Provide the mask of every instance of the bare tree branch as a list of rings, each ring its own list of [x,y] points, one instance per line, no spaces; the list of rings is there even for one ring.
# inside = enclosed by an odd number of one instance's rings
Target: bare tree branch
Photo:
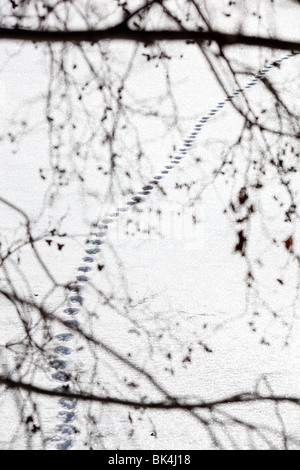
[[[207,409],[211,410],[222,405],[230,405],[240,403],[247,403],[271,401],[275,403],[283,402],[298,405],[300,404],[300,398],[291,396],[289,397],[282,395],[266,396],[255,393],[243,393],[227,397],[217,400],[207,401],[203,401],[192,403],[186,403],[177,399],[172,399],[161,401],[149,402],[123,399],[115,397],[103,396],[84,392],[76,393],[72,393],[42,388],[31,384],[24,383],[21,381],[15,381],[8,377],[0,376],[0,383],[10,389],[20,389],[29,392],[52,397],[59,397],[70,398],[83,401],[92,401],[110,405],[117,405],[135,408],[172,410],[179,409],[187,410],[200,409]]]
[[[70,42],[79,43],[83,42],[96,43],[102,40],[122,40],[135,41],[143,43],[152,43],[156,41],[183,41],[185,40],[198,42],[209,41],[213,41],[217,43],[221,46],[241,45],[267,47],[271,49],[286,50],[292,50],[296,51],[300,50],[300,42],[296,41],[290,41],[263,37],[221,33],[216,31],[160,30],[144,31],[131,29],[124,23],[104,30],[50,31],[30,30],[18,28],[13,29],[5,28],[0,28],[0,39],[13,40],[19,40],[39,42]]]

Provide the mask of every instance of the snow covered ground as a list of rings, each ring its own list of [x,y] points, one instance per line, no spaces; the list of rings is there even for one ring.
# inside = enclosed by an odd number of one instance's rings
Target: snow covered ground
[[[84,306],[78,317],[83,329],[118,352],[149,372],[174,396],[211,400],[257,389],[263,393],[299,396],[300,378],[297,372],[300,360],[299,323],[295,318],[291,331],[266,318],[258,321],[256,334],[249,325],[253,318],[247,306],[257,300],[248,298],[245,285],[246,265],[234,249],[236,238],[230,219],[223,211],[231,190],[222,183],[210,184],[199,201],[197,195],[210,180],[213,168],[221,161],[222,148],[235,140],[241,128],[241,119],[229,103],[201,132],[188,158],[160,184],[168,196],[163,199],[160,190],[153,191],[143,203],[144,213],[133,210],[111,226],[104,246],[96,261],[101,269],[95,270],[83,292]],[[5,67],[0,82],[1,155],[0,196],[26,212],[34,221],[34,233],[38,235],[59,224],[62,230],[75,238],[54,239],[50,244],[42,240],[36,244],[43,261],[58,282],[70,284],[78,273],[95,216],[102,217],[124,204],[127,199],[118,194],[112,202],[90,196],[93,191],[100,193],[106,181],[85,164],[86,181],[91,193],[83,193],[75,180],[65,187],[50,205],[52,186],[40,174],[51,175],[48,148],[48,129],[44,117],[48,81],[47,62],[40,49],[27,44]],[[77,405],[71,422],[80,432],[66,437],[73,449],[101,448],[116,449],[214,449],[211,430],[223,448],[283,448],[285,436],[290,435],[289,447],[300,450],[299,408],[285,404],[278,406],[270,403],[232,406],[229,413],[236,418],[227,427],[221,424],[229,417],[203,411],[201,416],[209,421],[206,427],[185,411],[145,411],[83,403]],[[170,71],[183,132],[170,132],[166,137],[157,124],[144,117],[136,120],[140,136],[146,143],[148,158],[133,175],[131,185],[136,192],[162,169],[174,145],[181,145],[181,138],[189,132],[195,121],[225,97],[205,61],[196,50],[186,48],[184,58],[170,61]],[[90,347],[76,334],[70,343],[73,350],[67,360],[69,370],[76,372],[78,382],[85,390],[132,398],[147,396],[154,400],[162,397],[152,387],[105,352]],[[67,304],[64,290],[57,288],[48,295],[52,283],[32,254],[30,247],[26,246],[20,252],[20,260],[6,266],[20,294],[38,301],[49,295],[43,303],[60,317]],[[20,398],[17,391],[4,391],[0,398],[0,447],[24,449],[29,443],[21,425]],[[62,436],[55,428],[60,424],[67,429],[69,425],[57,398],[39,397],[40,417],[46,439],[44,443],[37,437],[31,444],[35,448],[55,448],[57,443],[51,439]],[[163,93],[165,84],[162,71],[144,63],[138,65],[128,84],[128,94],[142,101]],[[10,303],[1,296],[1,319],[0,344],[17,341],[21,333],[21,326]],[[2,248],[13,237],[16,241],[22,239],[21,214],[1,204],[0,233]],[[299,80],[299,55],[270,72],[279,85]],[[231,56],[258,71],[280,55],[264,51],[264,57],[250,51],[245,61],[243,48],[237,48]],[[51,389],[57,386],[51,369],[39,362],[38,370],[31,374],[34,382]],[[193,207],[188,207],[186,193],[174,189],[177,183],[182,184],[196,180]],[[5,373],[13,368],[15,354],[0,348],[0,372]],[[257,104],[267,98],[260,83],[246,93],[250,101]],[[14,137],[22,133],[22,124],[13,116],[27,116],[26,126],[35,129],[14,145]],[[267,430],[261,434],[239,424],[238,419]],[[101,305],[97,288],[113,301]],[[7,55],[20,45],[1,44]],[[178,55],[185,46],[171,45],[169,51]],[[126,234],[126,218],[132,218],[132,233]],[[160,226],[162,233],[146,233],[150,227]],[[61,324],[52,326],[56,334],[64,332]],[[2,269],[0,287],[6,287],[5,273]],[[281,299],[284,307],[289,302],[287,292]],[[173,112],[170,102],[162,112]],[[196,226],[190,222],[194,214],[199,222]],[[137,388],[127,385],[130,381],[139,383]],[[135,222],[142,225],[141,231],[136,230]],[[62,250],[57,250],[57,243],[64,243]],[[262,242],[257,235],[257,248]],[[262,344],[262,336],[270,345]],[[283,347],[288,334],[289,344]],[[245,76],[244,85],[250,80]],[[203,164],[195,159],[200,156]]]

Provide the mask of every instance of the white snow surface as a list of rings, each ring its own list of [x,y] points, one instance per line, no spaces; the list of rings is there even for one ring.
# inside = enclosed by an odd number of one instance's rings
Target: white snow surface
[[[260,320],[256,334],[249,327],[252,317],[247,308],[248,302],[245,285],[246,265],[234,249],[236,240],[230,219],[223,211],[231,190],[221,183],[209,185],[201,200],[190,209],[186,206],[183,193],[174,190],[175,182],[199,181],[199,189],[210,180],[211,170],[220,160],[223,145],[234,141],[242,124],[237,113],[229,103],[201,132],[188,158],[160,183],[168,195],[164,200],[158,189],[145,198],[143,215],[132,209],[109,229],[107,242],[96,261],[106,267],[92,274],[92,283],[84,288],[84,307],[78,318],[83,329],[125,356],[129,353],[134,362],[155,376],[168,392],[176,396],[212,400],[256,389],[264,393],[299,396],[300,326],[296,317],[290,332],[268,318]],[[40,254],[57,281],[65,283],[73,281],[86,248],[85,238],[91,232],[95,214],[105,216],[124,204],[127,199],[120,196],[110,203],[81,192],[74,180],[50,206],[48,183],[40,178],[39,168],[50,175],[47,125],[44,118],[48,80],[47,61],[42,49],[22,44],[19,54],[6,65],[0,77],[0,114],[1,134],[20,132],[18,128],[11,128],[11,119],[25,113],[34,131],[24,137],[15,150],[5,137],[0,143],[1,155],[0,196],[16,205],[37,221],[34,228],[37,235],[65,215],[61,228],[75,237],[64,241],[65,247],[60,251],[42,241],[37,243]],[[208,429],[184,411],[145,411],[83,403],[76,406],[74,425],[81,431],[74,438],[73,449],[86,449],[88,438],[96,449],[214,449]],[[169,62],[183,133],[171,133],[165,138],[156,122],[142,116],[137,124],[150,157],[131,183],[137,191],[162,169],[174,145],[180,146],[181,138],[190,132],[196,117],[201,117],[225,97],[197,49],[177,45],[166,46],[170,53],[182,53],[185,57]],[[272,427],[267,440],[258,434],[250,437],[249,429],[233,423],[228,434],[222,424],[214,425],[214,431],[223,448],[258,449],[282,446],[284,433],[293,437],[291,448],[300,449],[299,407],[265,403],[230,407],[231,415],[251,423]],[[78,336],[72,341],[74,351],[68,360],[70,370],[77,370],[80,385],[87,390],[135,399],[145,395],[155,401],[163,397],[141,378],[138,391],[125,388],[124,380],[140,379],[101,351],[94,354]],[[20,423],[18,391],[4,391],[0,397],[0,448],[24,449],[28,444],[26,433]],[[141,103],[164,92],[163,71],[143,62],[131,75],[127,87]],[[28,246],[21,250],[21,267],[28,277],[29,287],[16,270],[14,275],[21,295],[35,294],[42,299],[52,284],[33,258]],[[54,448],[59,409],[58,398],[38,397],[44,432],[47,437],[46,448]],[[1,296],[1,316],[0,345],[17,339],[22,331],[11,304]],[[261,54],[238,47],[229,51],[232,58],[257,71],[285,53],[265,51]],[[272,79],[283,87],[290,81],[286,100],[299,76],[299,55],[271,71]],[[17,231],[20,218],[13,210],[1,205],[0,219],[1,243],[5,244],[10,237],[21,238]],[[162,234],[126,234],[125,221],[128,216],[148,228],[150,207],[153,211],[151,223],[158,226],[157,207],[162,211]],[[66,305],[64,292],[57,288],[45,304],[59,316]],[[34,376],[35,383],[51,389],[58,385],[43,366]],[[100,192],[106,182],[95,174],[92,167],[85,172],[91,190]],[[0,369],[3,374],[12,367],[14,355],[0,348]],[[253,104],[267,98],[260,83],[245,93]],[[113,294],[115,307],[100,305],[94,287]],[[19,44],[2,42],[1,47],[7,56],[19,48]],[[289,291],[278,300],[289,316]],[[282,25],[293,25],[290,15],[280,23],[283,37],[287,32]],[[87,413],[96,417],[98,425],[87,424]],[[123,50],[125,57],[127,44],[115,44],[116,53]],[[189,222],[194,212],[200,220],[196,227]],[[258,232],[255,249],[264,252]],[[271,345],[260,344],[265,331]],[[42,444],[38,439],[32,443],[35,449],[41,448]],[[209,421],[214,419],[208,411],[201,414]],[[192,347],[191,361],[183,361]],[[203,156],[203,165],[195,161],[196,156]],[[59,333],[64,329],[59,323],[54,328]],[[291,102],[299,111],[299,101],[295,104],[291,93]],[[212,352],[207,352],[200,344],[206,344]],[[133,433],[127,417],[131,413]],[[166,357],[166,352],[172,355],[171,363]],[[245,85],[249,79],[245,76],[241,81]],[[172,112],[169,104],[163,112]],[[284,346],[287,334],[289,338],[288,346]],[[0,287],[4,283],[1,272]]]

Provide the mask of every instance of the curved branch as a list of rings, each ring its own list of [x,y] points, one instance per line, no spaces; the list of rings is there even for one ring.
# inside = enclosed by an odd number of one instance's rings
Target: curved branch
[[[35,393],[50,397],[58,397],[84,401],[92,401],[110,405],[115,405],[135,408],[169,410],[184,410],[207,409],[211,410],[219,406],[241,403],[253,403],[271,401],[276,403],[283,402],[300,405],[300,398],[296,397],[278,396],[274,395],[266,396],[248,392],[230,396],[222,399],[209,401],[203,401],[191,403],[185,403],[176,399],[169,399],[161,401],[150,402],[142,401],[130,400],[114,397],[104,396],[87,393],[69,392],[60,391],[47,389],[19,381],[15,381],[8,377],[0,376],[0,384],[10,389],[20,389],[31,393]]]
[[[135,41],[145,43],[151,43],[155,41],[194,41],[200,43],[207,41],[213,41],[222,46],[238,45],[257,46],[273,49],[300,51],[300,42],[254,36],[250,36],[239,34],[228,34],[215,31],[163,30],[142,31],[130,29],[125,22],[114,27],[103,30],[46,31],[36,30],[31,30],[19,28],[12,29],[8,28],[0,28],[0,39],[13,40],[20,40],[38,42],[70,42],[79,43],[83,42],[96,43],[102,40],[124,40]]]

